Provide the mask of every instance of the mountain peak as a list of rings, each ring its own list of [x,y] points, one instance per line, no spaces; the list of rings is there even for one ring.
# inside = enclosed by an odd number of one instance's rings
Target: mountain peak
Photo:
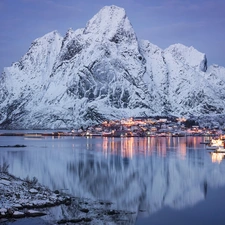
[[[113,5],[111,6],[106,6],[101,9],[93,18],[89,20],[84,30],[84,34],[98,35],[96,36],[102,35],[110,40],[114,38],[117,33],[119,36],[128,37],[132,39],[134,38],[136,41],[136,36],[133,29],[131,24],[126,14],[124,9]]]
[[[182,63],[187,64],[194,68],[195,68],[199,71],[206,72],[207,68],[207,59],[205,54],[200,52],[197,50],[192,46],[189,47],[179,43],[178,44],[174,44],[170,46],[164,51],[169,52],[170,52],[174,58],[178,60],[184,62]]]
[[[55,30],[53,31],[48,33],[41,37],[34,40],[34,42],[42,42],[46,40],[46,41],[50,41],[57,38],[60,38],[61,36],[57,30]]]

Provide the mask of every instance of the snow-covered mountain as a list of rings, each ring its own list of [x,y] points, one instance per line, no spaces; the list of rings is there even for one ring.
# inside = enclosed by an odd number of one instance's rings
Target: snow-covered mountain
[[[116,6],[106,6],[99,11],[87,24],[85,28],[74,31],[70,28],[63,38],[56,30],[42,37],[35,40],[26,54],[17,62],[10,67],[5,67],[0,79],[0,128],[58,128],[73,127],[101,122],[106,119],[115,119],[133,116],[162,115],[188,116],[193,115],[199,116],[204,115],[223,115],[225,107],[225,68],[214,65],[207,68],[207,60],[205,54],[198,52],[195,48],[177,44],[173,45],[163,50],[148,41],[138,39],[124,10]]]

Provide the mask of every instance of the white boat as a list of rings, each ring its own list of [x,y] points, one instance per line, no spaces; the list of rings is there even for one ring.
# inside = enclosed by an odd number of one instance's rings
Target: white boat
[[[224,141],[220,139],[212,139],[209,144],[207,147],[206,145],[206,149],[211,150],[215,150],[221,147],[221,148],[224,147]]]
[[[220,147],[218,148],[213,152],[218,153],[225,153],[225,148],[224,147]]]
[[[28,138],[43,138],[42,134],[38,133],[27,133],[23,135],[25,136],[23,137]]]

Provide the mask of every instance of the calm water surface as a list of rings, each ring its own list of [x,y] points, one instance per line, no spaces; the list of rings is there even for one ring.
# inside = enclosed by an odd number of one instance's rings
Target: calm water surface
[[[22,178],[37,176],[39,182],[54,190],[61,189],[75,196],[111,201],[115,203],[118,209],[124,209],[138,212],[136,224],[149,224],[153,225],[170,224],[176,225],[191,224],[225,224],[225,161],[217,155],[212,156],[202,143],[203,137],[155,138],[106,138],[64,137],[54,138],[50,137],[42,138],[6,137],[0,136],[0,145],[26,144],[27,148],[0,148],[0,164],[6,162],[10,165],[9,172]]]

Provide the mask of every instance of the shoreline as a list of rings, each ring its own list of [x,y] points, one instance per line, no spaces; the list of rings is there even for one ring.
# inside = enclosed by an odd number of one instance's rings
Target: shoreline
[[[130,225],[135,224],[136,216],[136,212],[130,212],[123,210],[117,210],[112,202],[109,202],[76,197],[71,196],[57,190],[53,191],[37,182],[35,178],[31,179],[27,178],[23,180],[5,172],[0,172],[0,223],[9,224],[18,220],[18,225],[21,220],[37,217],[39,221],[40,219],[44,222],[39,224],[84,224],[82,223],[89,224],[128,224]]]
[[[7,172],[0,172],[0,197],[1,195],[0,202],[0,218],[21,218],[25,217],[42,216],[46,213],[36,210],[32,209],[37,209],[49,207],[53,207],[61,204],[65,204],[67,205],[71,204],[71,196],[60,193],[58,190],[52,191],[48,188],[38,183],[37,179],[34,176],[31,180],[29,177],[22,179],[16,177],[12,175]]]
[[[20,132],[22,133],[0,133],[0,136],[5,137],[16,136],[20,136],[28,139],[31,138],[39,139],[47,137],[109,137],[107,138],[114,137],[122,138],[137,137],[141,138],[156,137],[187,137],[191,136],[208,137],[214,137],[219,135],[213,134],[200,134],[202,133],[196,134],[185,134],[167,135],[162,132],[163,133],[159,133],[152,135],[125,135],[107,134],[107,135],[103,133],[95,134],[97,133],[91,134],[76,133],[64,132],[59,132],[45,133],[41,132],[33,133],[24,133]],[[0,146],[1,147],[9,147],[7,146]]]

